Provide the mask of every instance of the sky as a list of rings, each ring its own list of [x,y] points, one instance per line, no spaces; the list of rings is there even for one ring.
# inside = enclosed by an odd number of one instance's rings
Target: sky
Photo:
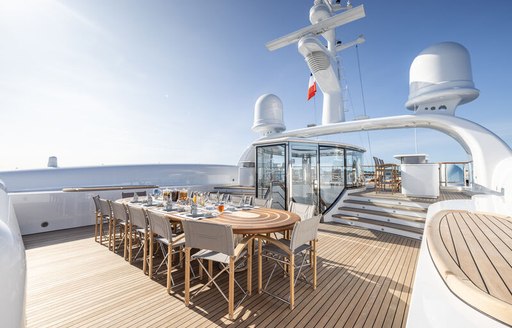
[[[60,167],[100,165],[163,163],[187,163],[236,164],[245,148],[260,136],[251,131],[254,105],[260,94],[273,93],[283,101],[285,126],[290,130],[321,122],[322,95],[306,101],[309,70],[294,44],[270,53],[265,47],[265,43],[310,24],[308,15],[313,0],[210,1],[54,0],[14,1],[0,0],[0,137],[1,143],[0,170],[40,168],[47,166],[48,156],[57,156]],[[337,39],[347,43],[363,34],[367,41],[357,48],[350,48],[340,53],[345,94],[346,118],[350,120],[365,113],[370,117],[410,114],[404,105],[408,95],[409,66],[416,55],[433,43],[456,40],[470,51],[475,85],[481,96],[471,103],[459,107],[456,114],[485,126],[511,145],[512,139],[510,94],[512,90],[512,65],[510,59],[512,44],[512,0],[479,0],[353,1],[352,6],[364,4],[367,17],[336,29]],[[403,129],[343,134],[323,138],[362,146],[368,150],[366,160],[372,155],[393,163],[393,154],[428,153],[430,161],[465,161],[468,157],[457,143],[441,133],[424,129]]]

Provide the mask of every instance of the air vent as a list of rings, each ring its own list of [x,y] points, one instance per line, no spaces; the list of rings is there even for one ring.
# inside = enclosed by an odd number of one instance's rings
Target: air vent
[[[312,73],[315,73],[322,70],[326,70],[329,67],[330,63],[328,56],[324,52],[318,51],[314,52],[313,52],[306,56],[306,60],[309,67]]]

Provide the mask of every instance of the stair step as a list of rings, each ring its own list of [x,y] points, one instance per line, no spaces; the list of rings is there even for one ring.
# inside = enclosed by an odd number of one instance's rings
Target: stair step
[[[342,211],[346,213],[340,215],[347,215],[357,217],[361,217],[357,214],[364,214],[376,216],[380,217],[385,218],[397,219],[415,223],[425,223],[425,218],[416,217],[405,215],[400,214],[383,212],[383,211],[364,209],[347,207],[343,206],[338,208],[341,212]],[[375,221],[382,222],[379,220],[372,220]],[[381,221],[384,222],[386,221]]]
[[[427,209],[425,208],[415,207],[404,205],[400,205],[396,204],[373,201],[350,199],[346,199],[348,200],[344,200],[344,204],[353,204],[365,206],[374,206],[384,208],[397,210],[422,213],[426,213]]]
[[[393,223],[362,218],[356,217],[340,214],[334,214],[332,217],[356,223],[361,223],[367,225],[369,229],[384,231],[386,230],[381,228],[385,228],[392,229],[398,231],[402,231],[417,235],[419,239],[423,233],[423,228],[412,227]]]
[[[392,205],[405,206],[413,208],[424,209],[426,210],[432,203],[427,201],[423,199],[412,199],[399,197],[395,198],[387,197],[381,197],[373,195],[367,195],[354,193],[347,196],[347,200],[351,200],[364,201],[372,203],[387,204]]]
[[[438,200],[434,198],[416,197],[403,195],[402,193],[380,192],[374,192],[366,190],[367,191],[357,191],[350,194],[352,195],[362,197],[366,197],[384,199],[399,199],[405,201],[425,203],[431,204],[437,202]]]

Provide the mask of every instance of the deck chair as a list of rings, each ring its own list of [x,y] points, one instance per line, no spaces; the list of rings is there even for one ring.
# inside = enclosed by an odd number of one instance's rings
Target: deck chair
[[[115,202],[111,202],[112,211],[113,217],[113,228],[114,242],[113,249],[116,253],[119,249],[119,247],[123,246],[123,256],[126,260],[128,259],[127,254],[128,256],[127,247],[127,240],[129,225],[127,208],[125,204]],[[119,228],[119,231],[120,241],[116,248],[116,237],[117,228]]]
[[[151,211],[146,211],[148,217],[150,230],[149,255],[149,275],[152,279],[154,274],[156,275],[163,264],[166,263],[167,267],[167,292],[170,293],[171,287],[174,283],[172,276],[172,262],[174,254],[180,254],[180,261],[181,263],[183,251],[185,244],[185,237],[183,234],[179,235],[174,234],[172,230],[172,223],[162,214]],[[163,256],[163,260],[158,266],[155,272],[153,273],[153,258],[154,252],[153,248],[154,242],[158,242]]]
[[[243,195],[242,198],[242,204],[247,205],[253,205],[253,196],[245,195]]]
[[[112,217],[111,210],[110,201],[103,199],[100,198],[99,201],[101,216],[101,223],[99,227],[100,243],[101,244],[103,244],[103,239],[104,233],[103,231],[104,223],[108,223],[109,224],[108,233],[110,237],[111,231],[111,215]],[[110,244],[111,242],[109,237],[109,246],[108,244],[109,250],[111,246]]]
[[[313,218],[295,223],[290,240],[284,238],[277,240],[264,236],[258,236],[259,240],[258,245],[258,293],[263,292],[289,304],[292,311],[294,307],[294,288],[300,276],[306,283],[311,284],[316,290],[317,280],[316,256],[317,252],[317,232],[321,216],[314,216]],[[267,290],[268,285],[278,265],[289,278],[290,293],[287,300],[281,297],[272,293]],[[273,269],[268,279],[264,288],[262,288],[262,258],[266,258],[275,262]],[[304,275],[301,270],[308,265],[312,267],[313,275],[312,283]],[[261,241],[267,241],[263,245]]]
[[[100,226],[104,224],[103,220],[103,216],[102,216],[100,203],[99,201],[100,197],[101,196],[97,195],[92,197],[95,208],[95,242],[98,242],[98,235],[101,229],[102,232],[102,226],[100,229]]]
[[[229,195],[228,202],[232,204],[234,206],[241,206],[245,203],[244,202],[243,196],[235,195]]]
[[[268,199],[260,198],[254,198],[253,201],[253,205],[266,208],[270,208],[272,207],[272,203],[273,199],[272,198]]]
[[[128,234],[129,240],[129,244],[128,248],[129,252],[128,258],[130,263],[138,258],[140,252],[143,252],[143,271],[146,275],[147,271],[147,259],[149,235],[149,228],[147,219],[145,211],[142,207],[134,206],[128,206],[129,220],[129,230]],[[135,255],[135,257],[132,257],[133,244],[134,234],[139,237],[139,246]]]
[[[239,243],[235,244],[235,238],[231,226],[201,221],[185,220],[183,223],[185,234],[185,252],[186,256],[185,281],[185,305],[189,305],[190,299],[205,289],[209,285],[214,284],[228,303],[229,318],[232,320],[234,316],[234,310],[242,303],[246,296],[251,294],[252,252],[252,237],[246,237]],[[193,260],[197,260],[201,269],[205,271],[208,277],[208,282],[199,289],[194,295],[190,296],[190,265]],[[245,291],[235,279],[235,271],[245,263],[244,261],[238,261],[247,255],[247,290]],[[229,289],[227,297],[215,280],[224,272],[229,274]],[[213,275],[212,270],[206,270],[202,262],[204,260],[211,261],[220,263],[223,268],[217,274]],[[235,283],[241,289],[244,295],[237,305],[234,304],[234,287]],[[191,256],[191,248],[199,248],[198,252]]]
[[[307,220],[313,217],[315,209],[315,205],[303,204],[301,203],[291,202],[289,211],[294,213],[300,216],[301,220],[302,221]]]

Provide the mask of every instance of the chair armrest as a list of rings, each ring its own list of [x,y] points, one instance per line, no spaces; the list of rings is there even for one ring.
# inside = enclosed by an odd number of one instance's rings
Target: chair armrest
[[[257,235],[256,237],[260,240],[264,240],[276,246],[285,252],[290,256],[292,256],[293,255],[289,247],[275,239],[262,235]]]
[[[181,234],[180,234],[173,238],[173,242],[176,242],[181,240],[185,238],[185,234],[183,233]]]
[[[234,256],[237,257],[238,257],[243,250],[247,245],[249,241],[253,239],[254,237],[253,235],[249,235],[249,236],[244,237],[238,244],[235,248],[234,252]]]

